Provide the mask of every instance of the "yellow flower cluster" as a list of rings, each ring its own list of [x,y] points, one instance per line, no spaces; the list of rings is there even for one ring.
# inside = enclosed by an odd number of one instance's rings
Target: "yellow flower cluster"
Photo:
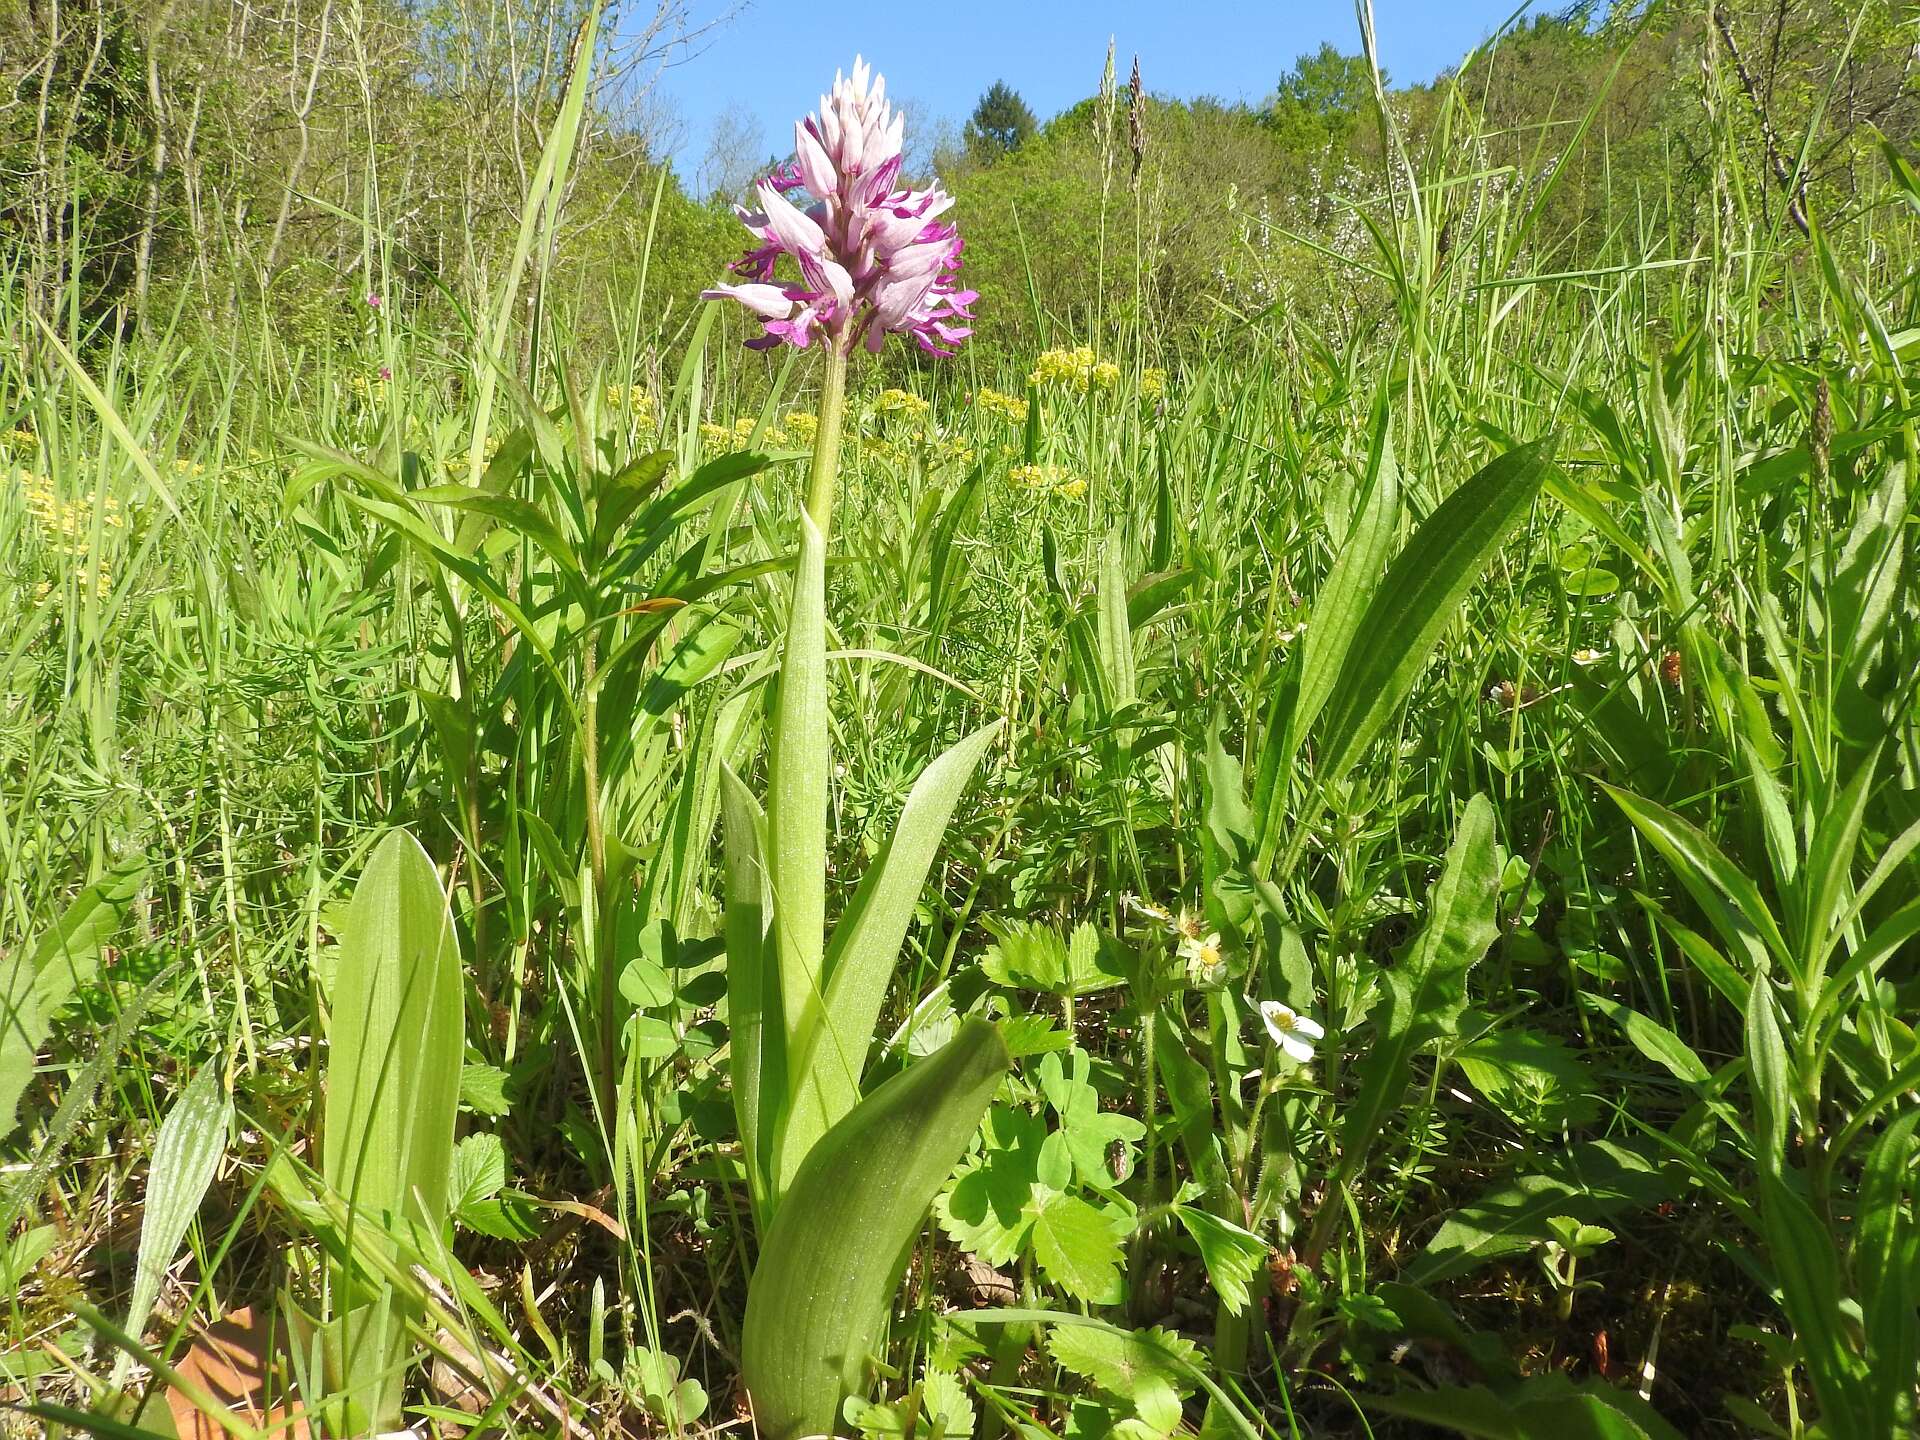
[[[1000,417],[1015,425],[1023,425],[1027,422],[1029,408],[1027,400],[988,388],[983,388],[973,394],[974,404],[981,410]]]
[[[22,486],[26,509],[45,533],[49,548],[71,559],[86,559],[94,510],[85,503],[63,501],[54,494],[50,478],[30,471],[19,470],[12,473]],[[109,494],[97,497],[99,519],[104,526],[116,529],[125,527],[125,516],[119,501]],[[103,599],[111,590],[111,576],[103,564],[90,567],[83,577]],[[35,589],[37,598],[43,599],[52,592],[50,582],[40,582]]]
[[[1008,473],[1009,483],[1022,488],[1049,493],[1068,499],[1077,499],[1085,494],[1087,487],[1086,478],[1074,475],[1063,467],[1053,463],[1023,464],[1012,467]]]
[[[54,493],[49,477],[23,470],[14,472],[23,488],[27,510],[48,533],[50,541],[70,553],[79,553],[91,524],[91,509],[85,504],[60,500]],[[124,526],[124,516],[119,502],[111,494],[98,497],[101,520],[106,526],[117,528]]]
[[[936,460],[964,465],[973,463],[977,453],[973,445],[964,438],[958,435],[943,436],[931,447]]]
[[[171,464],[175,474],[185,477],[189,476],[196,477],[203,476],[206,472],[205,465],[188,457],[176,457]]]
[[[881,392],[874,407],[880,412],[887,414],[901,414],[914,417],[923,416],[930,410],[929,403],[923,398],[911,392],[896,388],[889,388]]]
[[[40,447],[39,437],[31,430],[22,427],[0,434],[0,449],[18,454],[23,454],[37,451]]]
[[[761,448],[804,448],[812,443],[818,427],[817,415],[803,411],[789,411],[779,421],[760,432],[758,443]],[[702,422],[699,427],[703,450],[710,454],[725,454],[745,449],[752,442],[759,422],[757,417],[743,416],[726,425],[713,422]]]
[[[652,395],[640,384],[631,384],[626,386],[614,385],[607,386],[604,393],[606,404],[616,412],[625,411],[644,421],[651,420],[654,415],[654,403]]]
[[[355,374],[348,377],[348,389],[357,398],[375,403],[385,402],[387,393],[387,380],[379,376],[369,377],[362,374]]]
[[[1158,398],[1165,393],[1167,382],[1167,371],[1158,367],[1147,367],[1142,374],[1140,384],[1140,393],[1145,398]]]
[[[1100,360],[1090,347],[1081,346],[1071,349],[1052,349],[1042,353],[1029,377],[1030,383],[1036,385],[1055,384],[1068,385],[1082,392],[1094,389],[1111,389],[1120,379],[1119,367],[1111,361]]]

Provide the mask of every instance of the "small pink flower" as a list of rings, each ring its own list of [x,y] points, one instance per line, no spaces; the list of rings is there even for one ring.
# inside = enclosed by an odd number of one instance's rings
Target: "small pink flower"
[[[365,298],[369,308],[375,311],[381,310],[382,305],[382,298],[376,293],[368,293]]]
[[[391,368],[385,364],[379,367],[378,375],[382,381],[390,381],[392,377]]]
[[[954,202],[937,184],[921,192],[895,186],[901,169],[904,120],[885,100],[885,82],[857,57],[851,79],[837,74],[831,96],[822,96],[820,110],[795,126],[795,162],[759,182],[759,210],[736,209],[757,244],[730,268],[751,283],[714,286],[703,297],[736,299],[762,323],[763,333],[747,345],[764,349],[784,343],[806,348],[817,329],[827,343],[846,350],[858,342],[877,353],[889,332],[907,334],[930,353],[948,355],[970,332],[971,307],[978,293],[957,286],[963,243],[954,226],[937,220]],[[775,279],[775,264],[783,254],[797,265],[800,280]],[[786,197],[799,189],[814,199],[804,210]]]

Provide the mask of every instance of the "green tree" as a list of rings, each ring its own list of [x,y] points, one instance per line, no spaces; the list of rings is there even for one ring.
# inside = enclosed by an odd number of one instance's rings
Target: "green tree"
[[[969,152],[989,159],[1014,152],[1035,133],[1037,125],[1034,115],[1019,94],[1004,82],[997,80],[981,97],[964,129],[964,141]]]
[[[1365,58],[1341,53],[1325,42],[1315,53],[1299,56],[1291,69],[1282,76],[1266,119],[1287,149],[1299,153],[1316,153],[1347,141],[1374,86]],[[1382,71],[1382,85],[1388,77]]]

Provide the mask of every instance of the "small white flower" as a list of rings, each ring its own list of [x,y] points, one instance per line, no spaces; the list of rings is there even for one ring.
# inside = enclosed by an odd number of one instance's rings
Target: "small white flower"
[[[1606,652],[1590,648],[1582,648],[1574,651],[1571,656],[1572,661],[1577,665],[1585,667],[1598,663],[1606,658]]]
[[[1292,1060],[1303,1065],[1311,1061],[1314,1051],[1314,1042],[1323,1037],[1325,1032],[1319,1023],[1277,1001],[1263,1001],[1259,1005],[1260,1014],[1272,1041]]]
[[[1221,937],[1217,931],[1202,937],[1184,933],[1178,944],[1178,952],[1185,965],[1190,979],[1195,985],[1206,986],[1217,984],[1224,974],[1224,962],[1221,951]]]
[[[1170,928],[1172,933],[1180,939],[1183,950],[1187,943],[1208,940],[1217,947],[1220,938],[1216,932],[1210,936],[1205,930],[1203,917],[1183,908],[1172,922]]]

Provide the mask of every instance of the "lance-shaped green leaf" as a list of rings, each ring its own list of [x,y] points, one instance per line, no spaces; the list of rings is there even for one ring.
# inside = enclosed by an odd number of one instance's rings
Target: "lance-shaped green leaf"
[[[380,840],[357,884],[343,930],[333,992],[335,1006],[329,1035],[322,1161],[322,1177],[356,1214],[412,1222],[436,1234],[446,1218],[463,1046],[459,959],[440,881],[431,859],[407,831],[394,830]],[[398,1429],[404,1365],[401,1328],[386,1301],[344,1278],[335,1305],[335,1354],[344,1357],[337,1380],[347,1425],[380,1430]]]
[[[1758,1178],[1759,1218],[1779,1285],[1782,1303],[1801,1349],[1808,1379],[1819,1406],[1823,1431],[1836,1436],[1898,1433],[1875,1429],[1865,1420],[1870,1382],[1863,1359],[1851,1343],[1842,1309],[1841,1272],[1831,1233],[1781,1173],[1763,1170]]]
[[[80,891],[53,925],[31,946],[18,946],[0,959],[0,1136],[11,1132],[16,1125],[19,1099],[32,1075],[38,1051],[50,1034],[52,1022],[79,984],[92,978],[103,946],[115,934],[147,869],[143,861],[119,869]]]
[[[1261,874],[1269,871],[1279,847],[1282,824],[1287,813],[1288,781],[1299,746],[1336,688],[1371,603],[1380,588],[1399,520],[1400,485],[1385,408],[1376,410],[1373,439],[1360,504],[1327,579],[1314,600],[1310,623],[1302,646],[1298,682],[1287,711],[1273,714],[1255,788],[1260,823],[1256,867]],[[1276,693],[1283,704],[1288,692],[1283,688]]]
[[[1455,1031],[1464,1005],[1466,975],[1495,939],[1499,870],[1495,851],[1493,809],[1485,794],[1476,794],[1467,806],[1430,897],[1430,917],[1426,927],[1399,965],[1385,975],[1384,995],[1373,1009],[1374,1041],[1359,1067],[1359,1092],[1346,1114],[1342,1138],[1341,1172],[1353,1174],[1389,1110],[1397,1106],[1409,1081],[1413,1056],[1423,1045]]]
[[[1107,537],[1100,551],[1097,593],[1096,629],[1100,663],[1109,703],[1116,711],[1138,698],[1138,683],[1131,627],[1129,619],[1123,548],[1118,530]]]
[[[124,1329],[132,1336],[139,1337],[157,1299],[163,1277],[199,1208],[225,1150],[233,1107],[221,1085],[217,1067],[209,1063],[194,1077],[159,1127],[150,1164],[131,1301]],[[114,1388],[124,1383],[132,1360],[123,1352],[116,1358]]]
[[[1911,1434],[1915,1419],[1915,1392],[1910,1380],[1920,1362],[1920,1316],[1913,1299],[1920,1286],[1920,1226],[1902,1200],[1915,1187],[1914,1136],[1920,1125],[1920,1110],[1909,1110],[1891,1122],[1872,1151],[1862,1173],[1853,1246],[1853,1271],[1859,1283],[1868,1364],[1867,1403],[1878,1433]]]
[[[781,1143],[781,1181],[790,1178],[813,1143],[855,1106],[873,1032],[909,924],[948,821],[980,759],[1002,724],[996,720],[957,743],[926,767],[911,790],[891,837],[869,866],[836,928],[824,960],[828,977],[824,1006],[810,1012],[790,1055],[793,1105]]]
[[[721,815],[725,855],[725,935],[731,1082],[750,1197],[758,1223],[763,1227],[771,1215],[771,1147],[775,1119],[785,1109],[786,1059],[775,953],[768,936],[769,901],[762,857],[765,821],[756,799],[730,767],[721,766]]]
[[[832,760],[828,715],[825,645],[825,540],[808,516],[802,514],[800,551],[778,684],[767,806],[767,871],[773,896],[772,939],[778,958],[778,989],[785,1035],[796,1038],[823,995],[824,895],[828,783]]]
[[[1388,571],[1347,648],[1347,660],[1319,718],[1320,753],[1317,772],[1323,781],[1343,777],[1405,698],[1461,602],[1497,549],[1526,516],[1551,464],[1552,438],[1517,448],[1495,459],[1460,487],[1427,517]]]
[[[869,1355],[877,1353],[889,1303],[933,1197],[957,1163],[1011,1062],[996,1026],[977,1018],[967,1021],[950,1044],[880,1087],[822,1137],[803,1162],[770,1228],[750,1285],[742,1336],[741,1363],[758,1433],[767,1440],[833,1434],[843,1396],[863,1386]]]
[[[1727,948],[1745,960],[1747,977],[1767,970],[1769,953],[1793,974],[1798,972],[1776,921],[1754,881],[1713,843],[1710,837],[1682,817],[1655,802],[1599,781],[1601,787],[1663,856],[1679,880],[1711,920]]]

